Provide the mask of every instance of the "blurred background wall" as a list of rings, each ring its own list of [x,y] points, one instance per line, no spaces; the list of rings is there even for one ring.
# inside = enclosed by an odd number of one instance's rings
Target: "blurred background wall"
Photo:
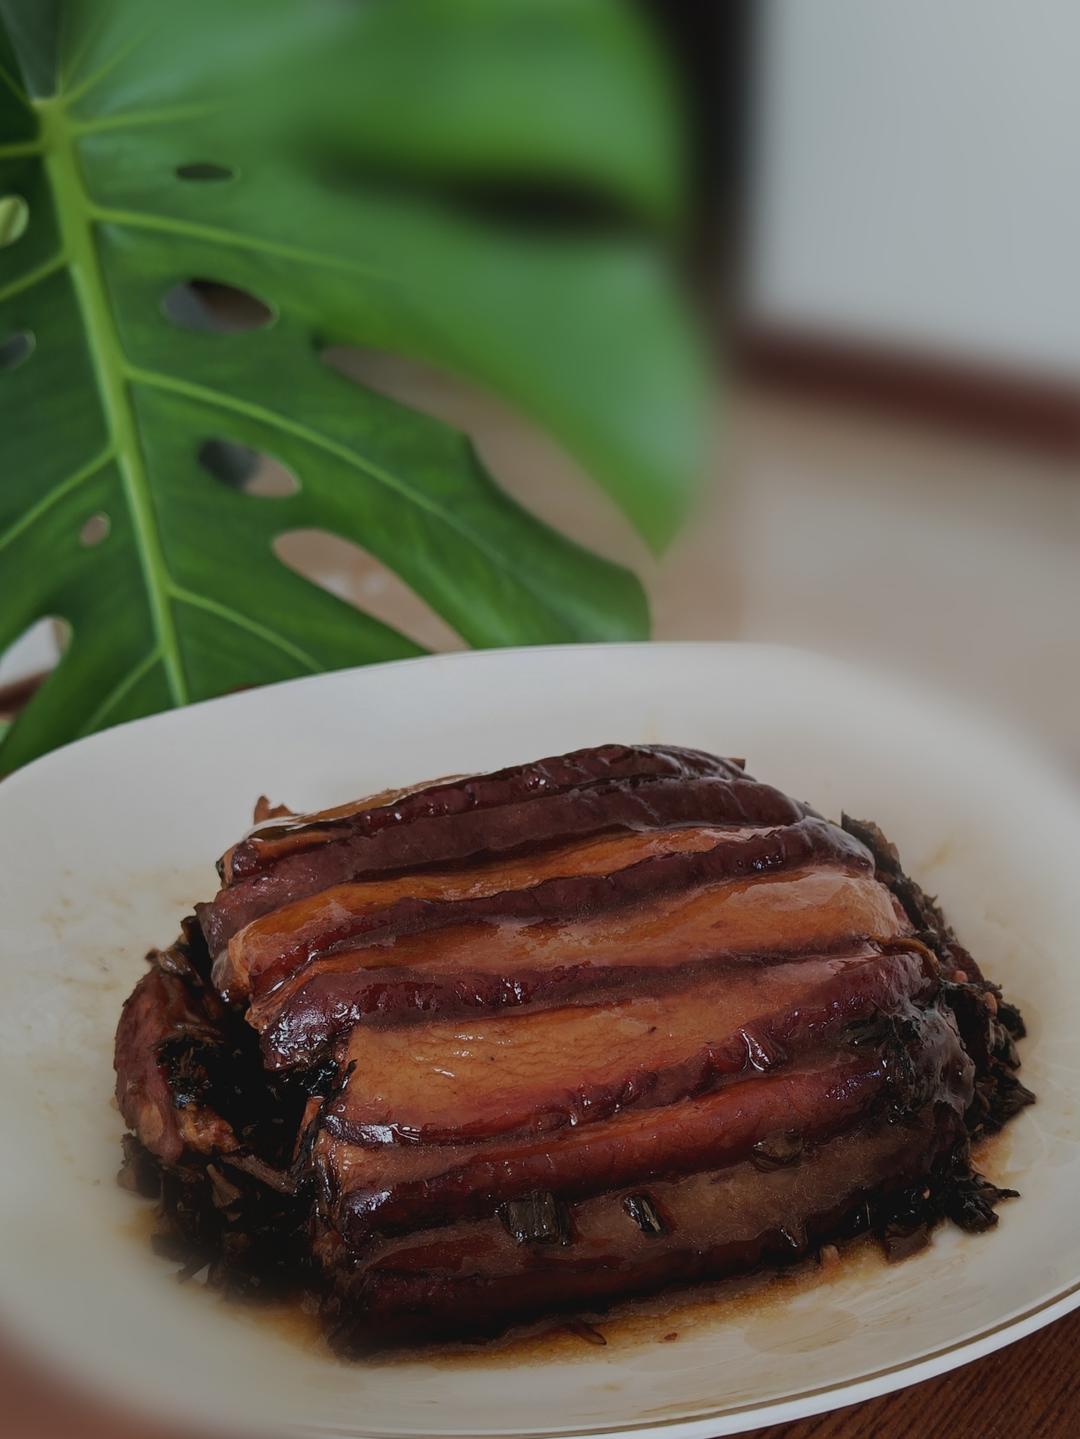
[[[901,6],[882,0],[769,0],[754,7],[738,343],[743,375],[734,406],[742,440],[732,476],[739,499],[739,633],[839,649],[932,677],[996,708],[1078,760],[1080,599],[1080,194],[1068,178],[1077,173],[1080,91],[1075,83],[1080,11],[1070,0],[908,0]]]
[[[1071,0],[731,0],[719,5],[653,0],[645,6],[680,80],[692,154],[694,226],[684,245],[688,289],[716,356],[716,444],[697,519],[658,564],[554,445],[489,396],[397,358],[348,351],[338,358],[343,370],[469,430],[498,479],[532,509],[603,553],[633,565],[648,583],[657,637],[781,641],[847,654],[931,678],[1016,721],[1073,761],[1080,761],[1080,283],[1080,193],[1078,189],[1080,8]],[[279,550],[288,563],[437,649],[461,642],[413,593],[354,545],[310,531],[288,537]],[[0,685],[42,670],[56,653],[47,622],[0,663]]]
[[[1071,0],[906,0],[901,6],[880,0],[768,0],[759,11],[757,89],[754,101],[751,243],[746,304],[757,323],[871,340],[1075,382],[1080,378],[1080,288],[1076,284],[1080,234],[1080,191],[1076,184],[1080,105],[1075,66],[1080,49],[1080,8]]]

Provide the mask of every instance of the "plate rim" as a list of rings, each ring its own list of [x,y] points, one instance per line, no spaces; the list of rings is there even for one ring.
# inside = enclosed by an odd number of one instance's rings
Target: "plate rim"
[[[766,640],[649,639],[513,645],[435,652],[318,671],[212,696],[123,721],[63,743],[10,772],[0,772],[0,815],[3,809],[3,795],[22,782],[25,776],[74,750],[94,746],[134,727],[175,724],[191,713],[201,713],[213,707],[244,706],[259,697],[335,679],[379,673],[399,669],[489,662],[504,657],[524,657],[634,651],[679,653],[694,650],[704,653],[735,650],[780,656],[826,665],[839,672],[904,689],[909,698],[925,702],[977,726],[983,734],[1023,751],[1023,759],[1060,783],[1072,784],[1068,764],[1039,737],[998,709],[981,707],[974,699],[930,678],[885,665],[809,646]]]

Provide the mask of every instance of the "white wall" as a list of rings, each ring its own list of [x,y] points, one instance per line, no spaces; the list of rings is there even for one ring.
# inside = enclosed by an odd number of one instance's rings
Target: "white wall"
[[[753,228],[747,304],[752,318],[865,337],[877,336],[1074,378],[1080,374],[1080,0],[762,0]]]

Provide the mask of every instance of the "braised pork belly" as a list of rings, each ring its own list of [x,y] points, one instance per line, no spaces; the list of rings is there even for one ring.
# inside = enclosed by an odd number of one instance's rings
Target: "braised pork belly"
[[[129,1133],[122,1182],[159,1197],[158,1247],[232,1292],[313,1295],[340,1350],[496,1333],[547,1315],[601,1312],[618,1300],[800,1260],[841,1237],[871,1230],[895,1257],[917,1249],[945,1216],[973,1231],[993,1226],[1002,1192],[971,1169],[971,1145],[1033,1100],[1016,1075],[1021,1022],[872,823],[834,822],[746,773],[742,762],[679,747],[606,745],[482,775],[454,777],[305,815],[273,811],[217,862],[221,886],[141,979],[123,1009],[116,1040],[117,1098]]]

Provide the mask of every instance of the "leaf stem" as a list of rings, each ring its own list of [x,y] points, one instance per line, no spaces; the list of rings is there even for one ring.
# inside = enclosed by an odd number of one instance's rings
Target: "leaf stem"
[[[62,101],[38,101],[46,142],[45,168],[54,194],[76,299],[83,316],[90,356],[133,527],[154,628],[170,695],[176,705],[189,700],[178,636],[170,599],[170,583],[124,365],[124,358],[93,233],[89,204],[74,146],[70,123]]]

